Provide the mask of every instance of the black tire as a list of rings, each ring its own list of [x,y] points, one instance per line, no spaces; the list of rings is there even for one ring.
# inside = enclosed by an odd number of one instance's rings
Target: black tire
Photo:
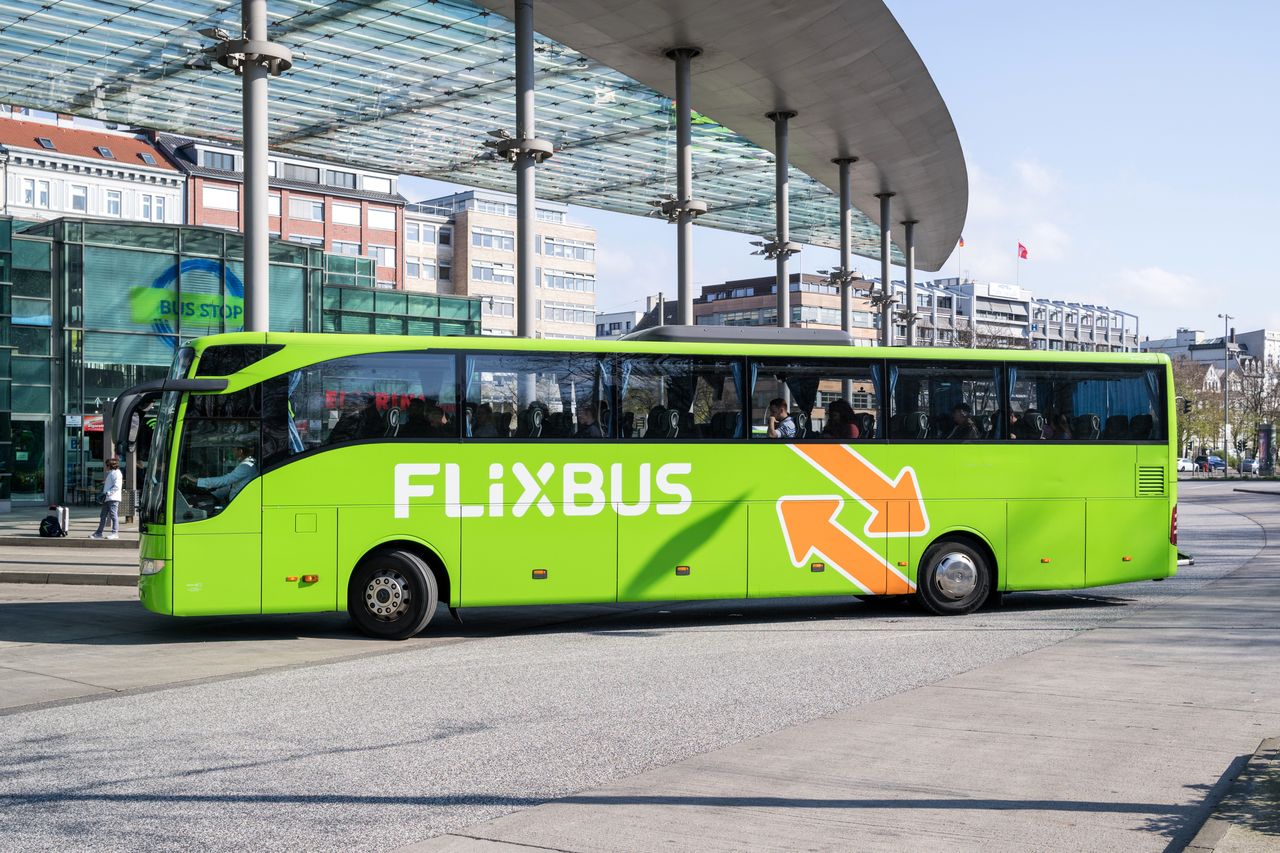
[[[379,639],[403,640],[414,636],[424,629],[434,615],[438,604],[438,587],[433,572],[416,554],[398,550],[373,552],[363,560],[352,575],[348,591],[348,610],[354,622],[363,633]]]
[[[917,578],[916,598],[926,610],[937,615],[964,615],[974,611],[987,601],[991,590],[992,574],[987,558],[978,550],[964,542],[956,540],[941,540],[931,545],[922,557]]]

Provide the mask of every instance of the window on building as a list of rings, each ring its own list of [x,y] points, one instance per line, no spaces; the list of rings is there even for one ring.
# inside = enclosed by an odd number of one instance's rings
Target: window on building
[[[200,164],[206,168],[229,172],[234,172],[236,169],[235,155],[229,152],[215,151],[202,151],[200,157]]]
[[[122,215],[122,195],[120,191],[114,190],[107,190],[105,194],[106,210],[106,215],[118,217]]]
[[[548,257],[557,257],[585,261],[595,261],[595,243],[551,237],[546,237],[543,241],[543,254]]]
[[[290,242],[302,243],[310,246],[323,247],[324,243],[323,238],[311,236],[294,234],[289,237]]]
[[[451,244],[452,229],[449,227],[441,227],[438,231],[438,244],[447,246]]]
[[[471,242],[474,247],[491,249],[511,252],[514,251],[514,231],[481,227],[474,227],[471,234]]]
[[[391,231],[395,231],[395,211],[390,209],[369,207],[368,212],[368,227],[374,229]]]
[[[514,265],[478,261],[471,264],[471,276],[473,280],[493,282],[500,284],[514,284],[515,278],[515,270]]]
[[[354,189],[357,185],[355,173],[351,172],[335,170],[326,170],[325,183],[331,186],[343,188]]]
[[[566,303],[544,302],[542,316],[547,321],[590,325],[594,323],[594,312],[590,307]],[[514,283],[514,268],[512,268],[512,283]]]
[[[469,438],[514,438],[528,440],[578,438],[607,438],[613,434],[609,402],[612,396],[610,361],[607,356],[566,353],[510,353],[467,356],[464,377],[466,405],[470,418]]]
[[[360,242],[333,241],[330,251],[334,254],[353,256],[359,256],[360,252]]]
[[[378,192],[389,194],[392,192],[392,182],[390,178],[384,178],[365,175],[362,180],[362,188],[367,191]]]
[[[239,188],[235,188],[206,185],[202,187],[202,201],[204,207],[218,210],[239,211]]]
[[[360,226],[361,222],[361,208],[357,205],[344,204],[335,202],[331,204],[333,223],[338,224],[356,226]]]
[[[368,246],[368,256],[374,258],[376,266],[383,267],[394,267],[396,263],[396,252],[394,247],[373,245]]]
[[[268,199],[268,208],[269,215],[276,216],[280,216],[281,212],[281,196],[277,194],[269,194]]]
[[[269,177],[277,177],[277,173],[278,167],[277,161],[273,160],[269,160],[268,163],[268,169],[267,169]]]
[[[451,280],[451,265],[443,262],[438,262],[438,271],[437,276],[440,281],[447,281]]]
[[[406,242],[418,242],[419,240],[420,228],[419,223],[413,222],[407,222],[405,226],[405,238]]]
[[[50,182],[41,180],[36,182],[36,206],[47,209],[50,205]]]
[[[152,154],[145,152],[140,152],[139,157],[145,164],[154,166],[156,165],[156,161]]]
[[[593,275],[575,272],[554,270],[546,270],[541,276],[542,284],[546,288],[580,292],[595,293],[596,280]]]
[[[141,207],[141,219],[154,222],[165,222],[166,200],[164,196],[143,193],[139,195]]]
[[[406,258],[406,275],[413,278],[432,280],[436,280],[436,267],[434,263],[431,259],[414,258]]]
[[[483,317],[498,317],[509,318],[514,317],[515,302],[514,297],[495,296],[482,298],[481,304]]]
[[[282,169],[282,175],[286,179],[316,184],[320,183],[320,172],[319,168],[289,163],[284,163]]]
[[[294,197],[290,199],[290,218],[302,220],[317,221],[324,221],[324,201],[315,199]]]
[[[94,149],[101,157],[108,159],[116,159],[111,149],[105,146],[95,146]]]
[[[54,143],[47,137],[37,137],[38,144],[43,148],[47,150],[56,150]]]
[[[75,212],[87,213],[88,209],[88,187],[84,185],[71,185],[69,191],[70,209]]]

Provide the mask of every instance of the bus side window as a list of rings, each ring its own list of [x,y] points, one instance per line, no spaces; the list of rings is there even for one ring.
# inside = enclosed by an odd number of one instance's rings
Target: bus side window
[[[611,437],[613,429],[611,360],[607,355],[580,353],[473,353],[466,356],[464,371],[465,406],[470,418],[466,437],[474,439],[513,439],[521,441],[560,440],[596,440]]]
[[[1158,441],[1165,439],[1163,374],[1156,369],[1121,365],[1033,365],[1009,364],[1008,369],[1010,407],[1014,438],[1059,441]]]
[[[619,360],[620,421],[622,438],[654,441],[734,439],[744,437],[743,394],[743,365],[741,359],[697,356],[627,355]]]
[[[889,364],[889,438],[898,440],[960,442],[1004,437],[1006,425],[1000,407],[1000,365],[991,363],[906,361]]]
[[[390,352],[350,356],[317,363],[264,382],[263,450],[268,468],[303,452],[364,441],[458,440],[464,417],[458,402],[455,355],[448,353],[422,352]]]
[[[755,359],[750,362],[752,430],[753,438],[770,437],[770,405],[781,399],[791,420],[791,425],[780,429],[775,418],[774,437],[818,440],[853,441],[874,439],[882,435],[882,426],[879,422],[880,392],[880,366],[879,362],[825,359],[800,361],[789,359]]]

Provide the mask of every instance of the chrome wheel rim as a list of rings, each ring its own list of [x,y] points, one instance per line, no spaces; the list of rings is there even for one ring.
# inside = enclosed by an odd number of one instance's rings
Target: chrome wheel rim
[[[978,569],[972,560],[966,554],[959,552],[952,552],[944,555],[938,563],[934,574],[936,587],[941,594],[952,600],[960,600],[972,594],[977,587]]]
[[[381,569],[374,574],[366,587],[364,598],[367,610],[378,620],[389,622],[399,619],[409,610],[411,593],[407,579],[397,571],[390,569]]]

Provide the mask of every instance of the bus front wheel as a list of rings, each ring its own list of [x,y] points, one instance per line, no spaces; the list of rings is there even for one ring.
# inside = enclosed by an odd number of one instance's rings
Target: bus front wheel
[[[363,560],[352,575],[348,593],[348,611],[361,631],[374,638],[401,640],[417,635],[430,621],[437,607],[438,589],[434,574],[417,555],[405,551],[390,550],[373,553]]]
[[[991,572],[985,556],[967,543],[953,540],[944,540],[935,543],[927,549],[921,561],[916,593],[918,600],[925,609],[937,615],[961,615],[973,612],[985,602],[990,592]]]

